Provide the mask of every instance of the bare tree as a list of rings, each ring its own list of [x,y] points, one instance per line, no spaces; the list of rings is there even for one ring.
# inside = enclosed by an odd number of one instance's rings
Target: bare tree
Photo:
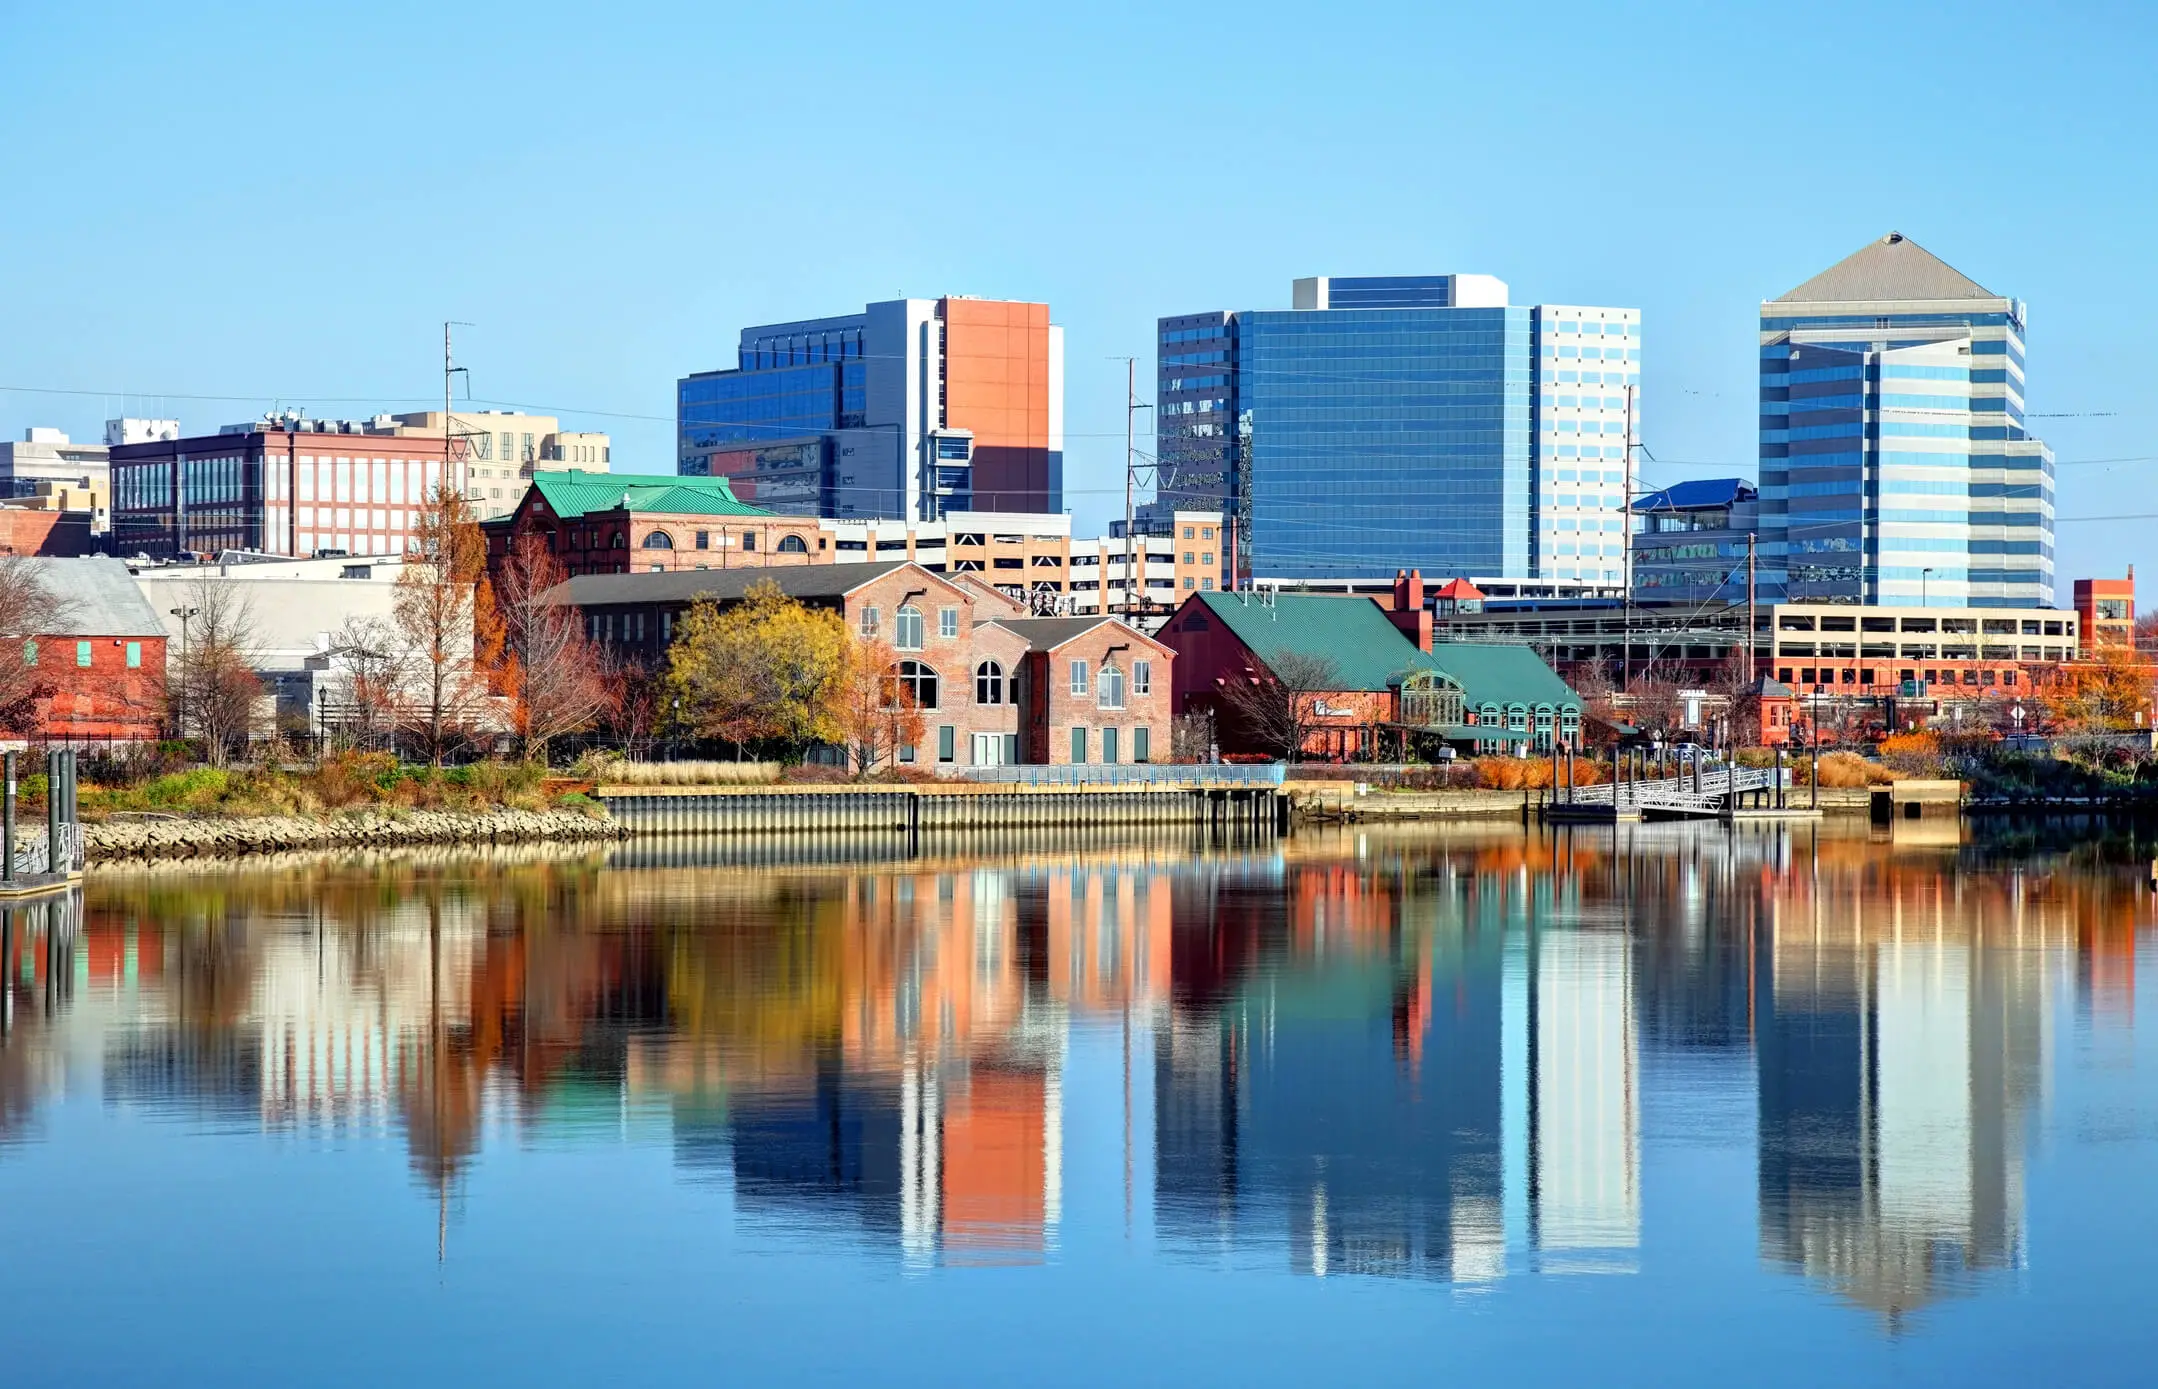
[[[1752,663],[1743,649],[1734,647],[1712,671],[1704,687],[1708,694],[1721,697],[1726,710],[1731,745],[1735,747],[1757,747],[1761,741],[1759,685],[1758,678],[1751,669]]]
[[[1195,711],[1176,716],[1171,727],[1172,760],[1181,763],[1206,763],[1215,751],[1214,728],[1211,713]]]
[[[519,535],[503,568],[499,593],[507,646],[501,682],[511,701],[511,719],[528,759],[544,762],[551,739],[590,728],[611,710],[615,693],[598,646],[586,636],[581,613],[569,604],[551,599],[549,593],[568,578],[567,573],[538,535]]]
[[[336,703],[336,735],[350,745],[365,748],[381,747],[396,727],[411,675],[410,654],[395,623],[382,617],[354,616],[332,633],[330,653],[335,673],[327,688]],[[332,732],[325,709],[325,736]]]
[[[449,749],[471,737],[485,720],[500,649],[499,622],[490,620],[494,609],[485,574],[485,542],[464,498],[446,483],[429,499],[414,524],[413,552],[398,579],[394,599],[394,622],[411,662],[410,698],[402,701],[403,723],[438,766]]]
[[[1322,721],[1318,712],[1319,695],[1342,688],[1339,669],[1326,658],[1299,652],[1282,652],[1256,669],[1248,668],[1237,677],[1217,680],[1216,699],[1230,729],[1245,743],[1287,761],[1299,760],[1313,731]]]
[[[191,732],[203,740],[205,759],[216,766],[245,754],[256,722],[256,704],[263,690],[253,665],[259,640],[255,613],[249,596],[229,580],[205,567],[183,589],[183,606],[188,609],[177,680],[170,682],[176,724],[184,737]]]
[[[41,672],[37,662],[36,639],[63,631],[72,605],[47,583],[39,562],[23,556],[0,556],[0,727],[12,732],[27,732],[37,723],[37,701],[51,693],[52,681]]]

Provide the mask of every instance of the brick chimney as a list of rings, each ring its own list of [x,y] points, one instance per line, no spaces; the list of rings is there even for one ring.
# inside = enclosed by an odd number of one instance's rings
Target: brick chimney
[[[1386,615],[1395,627],[1420,650],[1428,653],[1433,647],[1433,618],[1425,603],[1425,589],[1420,570],[1398,571],[1394,582],[1392,606]]]

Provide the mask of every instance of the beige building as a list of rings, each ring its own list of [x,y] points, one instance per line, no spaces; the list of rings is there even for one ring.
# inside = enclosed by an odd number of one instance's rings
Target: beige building
[[[480,520],[508,515],[517,505],[533,472],[573,469],[602,473],[611,470],[611,440],[606,433],[562,431],[558,418],[510,411],[485,410],[473,412],[454,411],[449,417],[452,433],[467,440],[467,493]],[[442,434],[444,415],[439,410],[392,415],[396,433]]]

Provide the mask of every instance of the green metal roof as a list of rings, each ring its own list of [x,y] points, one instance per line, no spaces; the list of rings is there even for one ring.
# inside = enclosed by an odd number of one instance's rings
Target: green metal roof
[[[1513,703],[1581,706],[1581,697],[1564,683],[1534,650],[1524,645],[1438,642],[1429,657],[1432,663],[1460,684],[1469,710],[1490,702],[1502,706]]]
[[[573,519],[592,513],[625,508],[632,512],[753,517],[768,517],[776,514],[737,500],[726,478],[546,470],[534,472],[533,485],[558,517]]]
[[[1341,690],[1383,691],[1399,683],[1404,675],[1419,670],[1439,670],[1459,683],[1471,711],[1486,703],[1580,705],[1581,700],[1530,647],[1518,645],[1447,642],[1424,654],[1394,626],[1376,602],[1364,597],[1285,593],[1271,595],[1213,592],[1192,597],[1265,662],[1289,652],[1325,659],[1341,674]],[[1495,736],[1480,730],[1475,736]]]
[[[1289,653],[1325,660],[1339,673],[1341,691],[1385,691],[1409,671],[1434,668],[1429,658],[1395,628],[1375,602],[1363,597],[1284,593],[1274,594],[1209,592],[1193,597],[1268,665]]]

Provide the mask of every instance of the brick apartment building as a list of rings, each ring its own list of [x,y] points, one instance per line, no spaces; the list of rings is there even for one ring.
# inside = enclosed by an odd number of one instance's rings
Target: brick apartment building
[[[1134,762],[1168,759],[1172,650],[1114,618],[1029,618],[1024,604],[966,575],[938,575],[905,560],[861,564],[574,575],[555,596],[584,612],[588,632],[620,655],[654,670],[662,664],[681,614],[702,596],[724,605],[740,602],[752,585],[769,580],[806,607],[839,613],[851,633],[890,644],[899,656],[895,672],[922,709],[925,743],[902,754],[901,762],[950,769],[1011,763]]]
[[[405,434],[392,423],[286,419],[226,427],[219,434],[117,445],[109,449],[114,545],[118,554],[162,559],[240,549],[290,557],[320,554],[393,555],[405,553],[416,521],[445,480],[462,493],[470,486],[463,455],[446,463],[450,451],[442,435]]]

